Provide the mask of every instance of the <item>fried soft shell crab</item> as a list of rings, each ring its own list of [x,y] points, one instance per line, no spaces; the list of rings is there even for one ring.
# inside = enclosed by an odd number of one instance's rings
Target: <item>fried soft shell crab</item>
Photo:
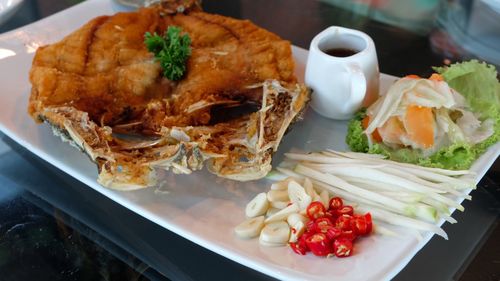
[[[188,174],[203,167],[204,162],[210,171],[219,176],[242,181],[257,179],[266,175],[271,170],[271,159],[288,127],[302,112],[309,98],[309,91],[295,77],[290,43],[248,21],[234,19],[202,12],[197,1],[163,1],[158,4],[133,12],[97,17],[59,42],[38,48],[30,74],[32,89],[28,111],[33,118],[50,124],[55,134],[84,151],[98,166],[98,182],[104,186],[119,189],[134,189],[156,185],[155,168],[170,169],[177,173]],[[162,76],[161,67],[144,45],[145,32],[163,33],[169,26],[179,26],[191,39],[191,55],[187,62],[187,71],[182,80],[172,81]]]

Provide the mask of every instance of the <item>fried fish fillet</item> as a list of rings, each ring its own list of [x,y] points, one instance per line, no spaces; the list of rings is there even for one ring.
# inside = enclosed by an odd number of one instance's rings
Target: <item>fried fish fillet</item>
[[[45,121],[52,125],[54,132],[86,152],[98,166],[100,184],[113,188],[131,189],[155,185],[155,168],[173,169],[177,173],[190,173],[201,168],[206,161],[210,171],[220,176],[240,180],[249,180],[264,177],[271,168],[271,158],[288,127],[304,108],[310,94],[303,84],[297,83],[290,43],[248,21],[235,19],[203,12],[196,1],[166,1],[160,4],[133,12],[97,17],[59,42],[38,48],[30,73],[32,88],[28,111],[37,121]],[[182,80],[175,82],[163,77],[161,67],[144,45],[144,34],[148,32],[162,34],[170,26],[179,26],[191,39],[191,55],[187,63],[187,72]]]

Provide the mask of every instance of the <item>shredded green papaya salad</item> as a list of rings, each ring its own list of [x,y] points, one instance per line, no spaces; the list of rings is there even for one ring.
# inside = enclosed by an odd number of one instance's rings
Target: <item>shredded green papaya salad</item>
[[[412,75],[402,78],[395,82],[385,94],[369,107],[358,112],[349,124],[346,141],[352,151],[384,155],[395,161],[417,164],[423,166],[457,170],[469,169],[472,164],[486,149],[500,140],[500,83],[497,78],[497,72],[494,66],[473,60],[442,67],[433,68],[436,73],[427,79]]]

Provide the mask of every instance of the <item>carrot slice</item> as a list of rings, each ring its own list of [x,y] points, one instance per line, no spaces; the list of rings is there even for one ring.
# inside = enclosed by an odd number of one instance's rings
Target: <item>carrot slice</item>
[[[364,119],[363,117],[362,123],[363,129],[365,129],[369,126],[370,118],[368,115],[367,116],[366,115]]]
[[[429,80],[440,81],[444,81],[444,79],[440,74],[434,73],[429,77]]]
[[[372,133],[372,139],[376,142],[382,142],[382,139],[378,131],[378,129],[374,129],[376,130]],[[362,121],[363,130],[364,128],[365,130],[368,126],[370,122],[370,117],[367,115]]]
[[[432,108],[419,106],[415,105],[410,105],[407,109],[405,117],[405,127],[409,138],[417,144],[425,148],[429,148],[434,145],[434,132],[435,122],[434,117],[432,112]]]
[[[401,145],[402,144],[401,139],[401,138],[407,134],[404,127],[402,123],[397,116],[392,116],[385,122],[383,126],[379,128],[379,132],[381,136],[382,136],[385,143]]]
[[[405,76],[405,78],[419,79],[420,77],[420,76],[412,74],[410,75]]]

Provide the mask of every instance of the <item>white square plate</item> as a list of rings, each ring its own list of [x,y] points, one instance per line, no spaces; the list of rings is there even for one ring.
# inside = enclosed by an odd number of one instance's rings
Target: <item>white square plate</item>
[[[89,0],[79,5],[25,27],[0,35],[0,130],[38,156],[99,192],[140,215],[198,244],[239,263],[279,279],[296,280],[314,280],[331,279],[347,281],[352,280],[376,280],[389,279],[396,275],[429,240],[433,236],[427,232],[419,242],[413,235],[404,232],[400,237],[384,237],[375,235],[359,240],[354,257],[343,259],[324,259],[312,255],[302,256],[296,255],[287,247],[271,248],[261,247],[257,240],[240,240],[233,235],[233,227],[244,219],[244,206],[257,193],[268,189],[269,183],[264,180],[244,183],[221,179],[204,171],[188,175],[175,176],[169,173],[162,179],[169,190],[169,194],[158,194],[153,188],[131,192],[119,192],[104,188],[96,182],[97,168],[85,155],[56,138],[47,125],[37,125],[26,112],[30,89],[28,75],[34,53],[39,46],[57,41],[96,16],[114,13],[112,0]],[[295,147],[307,151],[328,148],[339,150],[347,149],[345,142],[346,122],[326,120],[309,109],[303,121],[296,123],[292,131],[285,136],[274,163],[282,159],[282,153]],[[499,155],[500,143],[489,149],[473,166],[480,179]],[[294,54],[297,64],[297,75],[302,78],[308,51],[294,47]],[[381,75],[381,88],[383,92],[394,80],[395,76]]]

